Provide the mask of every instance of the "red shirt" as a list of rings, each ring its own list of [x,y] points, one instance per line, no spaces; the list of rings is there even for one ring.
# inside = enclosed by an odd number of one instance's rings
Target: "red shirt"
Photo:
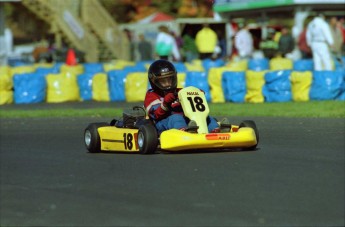
[[[298,39],[298,46],[300,50],[305,52],[307,53],[311,53],[311,50],[307,43],[306,36],[306,30],[303,30],[300,35]]]
[[[172,114],[183,114],[183,111],[180,102],[178,101],[177,94],[180,89],[181,91],[181,88],[177,88],[176,91],[176,101],[172,103],[170,108],[167,111],[162,108],[162,104],[164,99],[164,96],[163,96],[157,92],[151,89],[147,91],[144,102],[144,106],[148,115],[152,120],[157,121],[161,120]]]

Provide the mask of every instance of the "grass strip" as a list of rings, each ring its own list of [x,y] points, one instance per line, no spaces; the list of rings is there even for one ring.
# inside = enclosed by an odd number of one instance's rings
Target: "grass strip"
[[[309,102],[296,102],[274,103],[262,103],[258,104],[246,103],[213,103],[209,104],[210,111],[210,115],[215,116],[256,116],[279,117],[300,117],[321,118],[325,118],[329,117],[334,118],[345,118],[345,102],[341,101],[311,101]],[[123,109],[121,108],[103,108],[83,109],[76,107],[72,108],[57,109],[55,108],[49,109],[23,110],[12,110],[0,109],[0,118],[26,118],[59,117],[118,117],[122,115]]]
[[[297,102],[275,103],[265,103],[255,104],[249,103],[239,104],[231,103],[223,105],[214,104],[210,104],[211,114],[215,116],[256,116],[279,117],[306,117],[317,118],[321,117],[328,118],[326,117],[345,118],[345,102],[341,101],[310,101],[308,102]]]

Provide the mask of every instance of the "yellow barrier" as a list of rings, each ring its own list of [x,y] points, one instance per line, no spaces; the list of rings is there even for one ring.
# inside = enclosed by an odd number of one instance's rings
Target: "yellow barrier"
[[[11,67],[10,70],[10,74],[11,78],[16,74],[31,73],[35,71],[37,69],[32,65],[28,66],[23,66]]]
[[[0,67],[0,105],[13,103],[13,92],[12,90],[13,86],[13,82],[11,77],[10,76],[10,71],[9,67],[5,66],[1,66],[3,67]]]
[[[40,68],[53,68],[54,66],[54,64],[52,63],[35,63],[34,65],[35,69]]]
[[[106,63],[103,65],[105,73],[106,72],[113,70],[121,70],[125,68],[127,66],[134,66],[135,64],[135,62],[122,60],[116,60],[116,61],[108,63]]]
[[[13,103],[13,91],[9,90],[11,91],[0,91],[0,105],[9,104]]]
[[[202,64],[200,64],[197,62],[193,63],[185,63],[185,68],[186,66],[187,71],[192,71],[203,72],[204,70],[204,66],[203,68]]]
[[[0,75],[7,74],[5,75],[10,75],[11,71],[9,66],[0,66]]]
[[[105,72],[108,72],[112,70],[120,70],[124,68],[114,65],[116,64],[108,63],[104,63],[103,66]]]
[[[66,64],[62,64],[64,65],[61,65],[60,72],[63,73],[70,73],[76,75],[82,74],[84,72],[84,68],[82,64],[74,65],[71,66]]]
[[[12,89],[13,87],[13,83],[12,79],[9,74],[4,73],[0,73],[0,91],[7,91]]]
[[[220,67],[218,68],[210,68],[208,75],[208,81],[210,88],[211,98],[211,102],[214,103],[223,103],[225,102],[225,98],[223,93],[222,84],[222,75],[224,71],[228,71],[226,67]]]
[[[145,72],[136,72],[134,73],[129,73],[126,78],[125,85],[125,93],[126,101],[129,102],[140,102],[144,101],[148,86],[148,82],[147,73]]]
[[[264,97],[262,93],[262,89],[265,83],[264,74],[265,76],[266,71],[255,71],[249,70],[247,71],[246,72],[246,85],[247,91],[245,97],[245,102],[254,103],[263,103],[264,101]]]
[[[178,82],[177,87],[180,88],[184,88],[185,86],[186,73],[178,73],[177,76]]]
[[[103,73],[98,73],[94,75],[92,82],[92,92],[93,100],[98,101],[110,101],[109,89],[108,87],[107,74]]]
[[[293,71],[291,74],[291,85],[292,97],[293,101],[309,101],[309,93],[312,82],[312,72],[310,71],[299,72],[297,71]]]
[[[46,76],[47,86],[47,100],[45,100],[49,103],[57,103],[71,101],[78,101],[80,100],[79,89],[77,81],[77,77],[75,74],[67,73],[62,73],[58,74],[49,74]]]
[[[239,61],[233,61],[228,64],[225,66],[228,72],[229,71],[237,71],[235,72],[242,71],[246,71],[248,66],[248,61],[246,60],[241,60]]]
[[[293,69],[293,61],[291,59],[278,57],[276,58],[272,58],[269,63],[270,66],[270,70],[274,71],[277,70],[289,70]]]

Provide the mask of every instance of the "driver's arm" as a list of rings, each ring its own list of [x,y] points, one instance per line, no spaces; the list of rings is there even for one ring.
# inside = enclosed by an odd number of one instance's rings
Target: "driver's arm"
[[[170,113],[170,111],[162,105],[163,101],[162,101],[160,96],[153,92],[148,91],[145,98],[144,102],[144,106],[147,113],[150,119],[157,121],[166,118]]]

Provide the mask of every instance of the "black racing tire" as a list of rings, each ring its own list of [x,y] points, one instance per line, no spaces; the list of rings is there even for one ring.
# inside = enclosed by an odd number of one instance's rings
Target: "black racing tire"
[[[84,142],[87,149],[90,153],[97,153],[101,152],[101,144],[100,137],[98,132],[98,128],[106,126],[109,126],[109,123],[103,122],[99,122],[101,123],[92,123],[88,125],[84,132]]]
[[[257,144],[251,147],[249,147],[249,150],[253,150],[256,149],[257,146],[259,142],[259,133],[256,125],[254,121],[250,120],[244,120],[244,122],[243,120],[239,126],[239,128],[246,127],[252,128],[254,131],[256,136]]]
[[[156,128],[151,124],[147,124],[140,126],[140,127],[138,131],[138,142],[139,150],[140,154],[153,154],[156,152],[158,144],[158,134]]]

